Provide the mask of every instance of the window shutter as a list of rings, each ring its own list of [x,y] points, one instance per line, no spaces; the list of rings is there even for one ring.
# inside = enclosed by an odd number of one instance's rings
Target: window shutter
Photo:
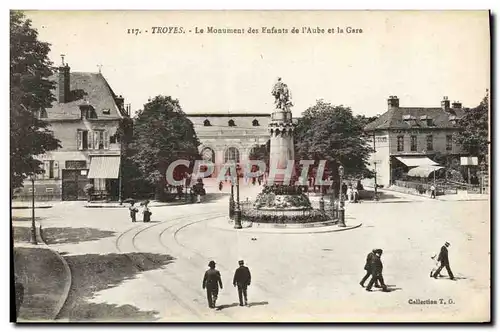
[[[43,177],[45,179],[47,179],[49,178],[50,166],[50,161],[43,161],[44,167],[45,174],[44,172]]]
[[[104,131],[104,149],[109,149],[109,136],[108,131]]]
[[[88,131],[88,149],[90,150],[94,148],[93,139],[93,131]]]
[[[58,161],[54,161],[53,163],[53,167],[54,179],[58,179],[59,177],[59,163]]]
[[[93,135],[94,141],[94,149],[99,149],[99,132],[97,131],[95,131]]]
[[[83,132],[81,130],[77,130],[77,146],[78,150],[83,150],[83,142],[82,138]]]

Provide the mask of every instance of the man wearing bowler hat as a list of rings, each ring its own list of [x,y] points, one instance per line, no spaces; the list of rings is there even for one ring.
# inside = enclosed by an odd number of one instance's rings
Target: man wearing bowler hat
[[[438,258],[438,262],[440,262],[440,266],[439,267],[434,273],[433,277],[436,279],[439,274],[443,268],[445,266],[449,276],[450,280],[454,280],[454,276],[451,270],[449,262],[448,253],[448,248],[450,245],[449,241],[444,243],[446,244],[442,246]]]
[[[219,285],[222,290],[223,288],[220,272],[215,269],[215,263],[212,259],[207,266],[211,267],[206,271],[203,279],[202,288],[207,290],[207,297],[209,308],[215,308],[215,306],[218,295]]]
[[[251,274],[248,267],[244,266],[244,261],[239,259],[239,267],[236,269],[233,280],[233,286],[237,286],[240,306],[248,305],[247,298],[247,288],[251,282]]]

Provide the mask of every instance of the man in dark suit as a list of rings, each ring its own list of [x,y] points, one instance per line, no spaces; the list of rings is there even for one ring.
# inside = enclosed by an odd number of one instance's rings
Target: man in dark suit
[[[373,249],[372,252],[368,253],[367,257],[366,258],[366,262],[364,268],[365,271],[366,269],[366,273],[365,275],[360,282],[360,284],[363,288],[365,287],[364,284],[368,278],[372,275],[373,270],[372,268],[372,264],[373,256],[374,256],[377,249]],[[376,280],[375,283],[375,287],[380,288],[380,286],[378,280]]]
[[[215,269],[215,264],[216,265],[214,261],[210,261],[208,265],[210,268],[206,271],[203,279],[202,288],[207,290],[207,297],[209,308],[215,308],[215,306],[218,295],[219,285],[222,290],[223,288],[220,272]]]
[[[443,268],[444,267],[446,267],[447,272],[451,280],[454,280],[454,276],[451,270],[449,263],[448,252],[448,248],[451,244],[449,242],[445,242],[445,245],[441,247],[441,250],[438,257],[438,261],[439,261],[441,265],[439,267],[435,272],[433,276],[436,280],[439,274]]]
[[[383,265],[381,261],[381,256],[383,252],[383,250],[381,249],[377,249],[372,257],[371,265],[372,269],[372,277],[366,289],[367,291],[371,291],[371,289],[375,282],[378,280],[380,283],[384,292],[388,291],[387,287],[384,282],[383,275],[382,276]]]
[[[251,282],[251,274],[248,267],[244,266],[244,261],[240,259],[239,263],[239,267],[236,269],[233,280],[233,286],[237,286],[240,306],[248,305],[247,298],[247,288]],[[244,298],[244,303],[242,302]]]

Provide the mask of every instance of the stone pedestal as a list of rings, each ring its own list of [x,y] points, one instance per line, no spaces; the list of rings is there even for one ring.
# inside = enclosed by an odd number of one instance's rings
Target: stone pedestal
[[[270,162],[269,166],[270,168],[269,173],[271,177],[271,169],[274,168],[282,170],[286,169],[289,161],[294,161],[294,151],[293,132],[292,113],[288,110],[276,109],[272,114],[271,121],[268,128],[270,135]],[[281,174],[277,174],[273,180],[273,184],[283,184],[285,176]]]

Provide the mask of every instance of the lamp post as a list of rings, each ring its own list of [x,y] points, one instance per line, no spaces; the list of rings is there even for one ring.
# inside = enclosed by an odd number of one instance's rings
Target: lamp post
[[[344,172],[344,168],[341,164],[338,169],[340,179],[339,198],[339,227],[346,227],[345,222],[344,200],[342,190],[343,178]]]
[[[231,189],[229,201],[229,218],[232,219],[233,219],[234,215],[234,204],[235,206],[234,197],[234,182],[231,178]]]
[[[237,166],[236,175],[236,196],[237,194],[236,201],[236,207],[234,212],[235,214],[235,223],[234,228],[236,229],[240,229],[242,228],[241,221],[241,211],[240,207],[239,188],[239,169]]]
[[[34,187],[35,180],[35,176],[34,174],[30,176],[30,179],[32,183],[32,218],[30,242],[36,245],[37,243],[36,234],[35,215],[35,185]]]

